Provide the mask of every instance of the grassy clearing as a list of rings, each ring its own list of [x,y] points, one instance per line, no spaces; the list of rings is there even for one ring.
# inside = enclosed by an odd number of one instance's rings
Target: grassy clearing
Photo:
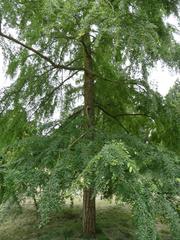
[[[0,223],[0,240],[80,240],[84,239],[81,234],[81,223],[82,219],[81,214],[81,206],[79,202],[76,202],[75,206],[72,210],[68,206],[59,213],[53,216],[49,224],[42,228],[38,228],[38,221],[35,210],[33,209],[32,205],[27,205],[23,210],[22,214],[18,214],[18,215],[14,213],[10,216],[6,216],[3,222]],[[115,204],[104,201],[99,200],[97,203],[97,235],[96,239],[101,240],[131,240],[135,239],[134,234],[134,229],[129,208],[126,206],[116,206]],[[168,233],[165,226],[161,224],[158,224],[158,228],[160,229],[162,238],[164,240],[170,240],[171,238]]]

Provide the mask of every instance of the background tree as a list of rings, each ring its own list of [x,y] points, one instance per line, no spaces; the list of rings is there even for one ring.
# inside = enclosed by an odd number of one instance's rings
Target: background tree
[[[166,148],[171,149],[169,150],[176,152],[179,156],[180,152],[179,153],[180,136],[179,121],[180,113],[179,108],[180,110],[180,84],[179,80],[177,80],[174,85],[169,91],[165,98],[162,102],[162,106],[159,112],[159,115],[157,119],[155,129],[153,129],[152,134],[152,140],[162,144],[166,146]]]

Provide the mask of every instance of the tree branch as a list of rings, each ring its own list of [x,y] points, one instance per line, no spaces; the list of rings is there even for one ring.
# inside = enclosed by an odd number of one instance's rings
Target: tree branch
[[[143,80],[137,80],[136,78],[136,80],[125,78],[127,79],[123,79],[123,82],[125,82],[126,80],[127,84],[134,85],[136,85],[142,89],[144,91],[146,91],[146,87],[148,87],[143,84],[147,84],[146,85],[148,84]],[[108,82],[112,84],[113,82],[113,84],[117,84],[117,85],[121,84],[122,79],[118,80],[112,80],[106,77],[101,76],[103,75],[93,73],[95,77],[99,78],[104,81]],[[143,86],[144,88],[141,87]]]
[[[118,118],[117,120],[117,117],[108,112],[108,111],[101,106],[96,104],[96,105],[100,110],[113,119],[117,121],[122,128],[129,134],[129,132],[126,128],[119,120]]]
[[[64,80],[56,87],[44,97],[41,99],[41,102],[39,106],[35,111],[34,113],[36,114],[39,110],[49,99],[55,92],[56,91],[63,86],[64,83],[69,80],[80,71],[76,71]]]
[[[144,116],[149,118],[151,116],[146,115],[148,114],[140,113],[120,113],[116,115],[115,116],[115,117],[124,116],[133,116],[131,117],[136,116]]]
[[[83,106],[79,106],[81,107],[77,107],[77,108],[73,110],[75,111],[66,118],[67,119],[60,121],[62,120],[53,121],[53,123],[55,123],[52,128],[53,130],[57,125],[59,128],[63,128],[63,129],[68,126],[69,123],[72,123],[70,122],[76,118],[76,117],[80,115],[80,114],[83,110]],[[47,133],[48,135],[51,130],[48,132]]]
[[[74,73],[69,76],[64,80],[56,87],[51,91],[52,92],[48,94],[51,95],[57,90],[61,87],[62,87],[65,82],[69,80],[79,72],[80,71],[75,71]]]
[[[122,116],[133,116],[131,117],[136,116],[144,116],[150,118],[152,118],[150,116],[144,113],[118,113],[120,114],[112,115],[112,116],[116,118]],[[96,104],[100,110],[102,110],[106,111],[103,106],[98,103],[96,103]]]
[[[76,143],[80,140],[86,135],[87,135],[88,131],[82,134],[70,144],[68,148],[71,149],[72,149],[73,146],[77,144]]]
[[[5,38],[11,41],[12,41],[17,44],[31,51],[49,63],[55,68],[67,70],[74,71],[78,70],[79,71],[84,71],[84,68],[79,67],[79,68],[77,67],[69,66],[70,64],[69,62],[68,65],[65,65],[57,64],[54,62],[47,56],[43,54],[37,50],[23,43],[9,35],[3,34],[1,30],[0,32],[0,36]]]

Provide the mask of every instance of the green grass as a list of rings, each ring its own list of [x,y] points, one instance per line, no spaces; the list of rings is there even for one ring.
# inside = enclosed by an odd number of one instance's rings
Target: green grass
[[[41,228],[38,227],[38,221],[37,216],[35,211],[31,205],[26,205],[23,210],[21,214],[14,213],[6,217],[0,224],[0,240],[79,240],[83,240],[82,233],[82,228],[81,223],[82,219],[81,212],[81,206],[79,202],[76,202],[75,206],[72,210],[68,206],[60,212],[52,217],[51,221],[45,226]],[[97,234],[96,239],[101,240],[131,240],[135,239],[135,233],[133,224],[131,218],[131,212],[127,206],[118,206],[114,204],[110,204],[109,202],[99,200],[97,203]],[[165,226],[161,224],[158,224],[158,227],[162,233],[161,235],[163,240],[169,240],[171,239]]]

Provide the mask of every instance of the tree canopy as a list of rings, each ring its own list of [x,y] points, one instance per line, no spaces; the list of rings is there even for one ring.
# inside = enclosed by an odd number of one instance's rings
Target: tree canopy
[[[179,159],[178,141],[179,137],[179,99],[179,84],[163,99],[159,94],[151,89],[148,82],[148,73],[159,59],[172,68],[179,69],[179,45],[174,38],[175,27],[164,20],[173,13],[179,20],[179,0],[155,0],[149,1],[135,0],[107,1],[101,0],[97,1],[57,0],[19,1],[1,0],[0,5],[1,27],[0,30],[1,46],[7,59],[7,74],[13,79],[10,87],[5,89],[1,93],[0,105],[1,115],[1,153],[3,161],[3,167],[0,173],[3,185],[3,194],[2,201],[7,200],[12,193],[20,200],[28,196],[32,197],[35,201],[43,223],[47,222],[49,214],[59,208],[69,196],[76,194],[77,190],[84,189],[84,232],[91,235],[95,233],[95,218],[92,206],[96,194],[101,193],[108,199],[113,195],[122,200],[131,204],[137,224],[137,239],[156,239],[155,221],[157,216],[163,216],[170,222],[172,231],[178,240],[178,216],[172,199],[177,196]],[[58,112],[59,118],[55,120],[53,116]],[[88,216],[92,219],[91,224],[87,222]]]

